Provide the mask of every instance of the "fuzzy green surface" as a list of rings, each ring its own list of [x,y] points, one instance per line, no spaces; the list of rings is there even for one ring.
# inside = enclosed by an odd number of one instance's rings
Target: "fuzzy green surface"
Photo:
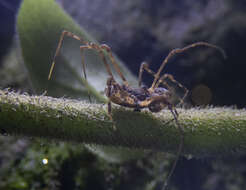
[[[105,105],[99,104],[90,104],[75,100],[60,98],[60,99],[43,96],[29,96],[7,91],[0,91],[0,129],[2,133],[39,137],[95,144],[117,146],[122,146],[132,148],[150,149],[160,151],[165,151],[176,152],[180,139],[179,131],[172,120],[172,116],[167,109],[157,114],[153,114],[148,111],[136,112],[113,105],[113,123],[108,117]],[[177,109],[180,114],[179,121],[185,132],[185,140],[183,154],[190,154],[196,156],[220,156],[237,153],[243,153],[246,149],[246,111],[229,108],[217,108],[195,109],[196,108],[187,110],[183,109]]]

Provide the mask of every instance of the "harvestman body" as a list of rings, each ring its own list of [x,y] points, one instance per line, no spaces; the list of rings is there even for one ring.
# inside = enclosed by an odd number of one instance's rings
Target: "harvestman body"
[[[148,108],[152,112],[158,112],[166,107],[170,110],[179,129],[180,133],[181,141],[179,145],[176,159],[167,178],[163,189],[165,189],[168,181],[172,174],[176,166],[176,164],[181,153],[184,141],[184,134],[183,130],[178,121],[178,113],[175,108],[175,107],[171,102],[172,92],[171,94],[170,88],[166,81],[168,79],[177,84],[180,88],[184,89],[184,96],[179,99],[180,103],[184,103],[183,102],[189,91],[181,84],[175,80],[173,76],[169,74],[165,74],[161,75],[163,69],[167,63],[170,58],[175,55],[183,52],[191,48],[199,46],[205,46],[209,47],[214,48],[220,51],[225,58],[225,53],[220,47],[204,42],[197,42],[180,49],[173,49],[163,61],[159,69],[156,73],[150,69],[146,63],[142,63],[140,67],[139,76],[139,88],[134,88],[130,87],[127,81],[121,71],[114,58],[110,47],[105,44],[101,44],[91,43],[85,41],[78,36],[68,31],[63,31],[60,38],[50,70],[49,74],[48,79],[50,79],[55,65],[55,60],[61,48],[64,37],[67,36],[75,39],[81,42],[83,45],[80,46],[80,50],[82,58],[82,63],[85,80],[87,80],[85,69],[85,65],[84,61],[83,52],[84,49],[93,49],[97,51],[103,62],[109,75],[106,85],[105,93],[108,98],[108,114],[112,121],[111,106],[111,102],[126,107],[133,108],[139,111],[144,108]],[[141,85],[142,81],[142,77],[143,71],[146,71],[154,77],[153,83],[150,88]],[[115,70],[122,80],[124,84],[118,84],[114,78],[112,72],[105,56],[105,51],[106,51]],[[165,86],[165,88],[159,86],[161,85]]]

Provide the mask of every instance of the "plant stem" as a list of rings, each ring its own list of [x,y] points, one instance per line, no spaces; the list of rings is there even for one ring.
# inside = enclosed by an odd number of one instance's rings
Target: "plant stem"
[[[59,98],[54,98],[46,96],[30,96],[26,94],[21,94],[5,90],[0,90],[0,132],[12,135],[20,135],[45,138],[96,144],[127,147],[132,148],[150,149],[160,151],[176,152],[180,141],[180,136],[179,131],[173,120],[172,115],[168,110],[164,110],[159,113],[152,113],[147,110],[141,112],[137,112],[117,106],[113,106],[113,122],[108,118],[106,105],[100,104],[93,104],[71,99]],[[214,156],[246,152],[246,111],[232,108],[210,108],[201,109],[197,108],[189,109],[178,109],[179,115],[179,123],[184,129],[184,145],[183,154],[190,154],[196,156]]]

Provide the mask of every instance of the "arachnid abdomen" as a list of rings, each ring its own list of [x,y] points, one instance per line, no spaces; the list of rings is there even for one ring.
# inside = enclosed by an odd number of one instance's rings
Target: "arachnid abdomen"
[[[111,81],[110,80],[111,84],[106,89],[106,94],[110,100],[111,101],[116,104],[127,107],[132,108],[134,108],[138,110],[144,108],[148,108],[153,112],[158,112],[168,105],[170,104],[169,101],[171,95],[170,94],[168,90],[164,88],[157,88],[153,91],[144,87],[137,88],[133,89],[128,86],[124,85],[120,85]]]

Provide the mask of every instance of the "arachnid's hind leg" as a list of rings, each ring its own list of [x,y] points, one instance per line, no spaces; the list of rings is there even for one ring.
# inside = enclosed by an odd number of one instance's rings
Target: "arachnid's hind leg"
[[[162,76],[161,77],[156,84],[157,85],[153,88],[159,88],[157,87],[161,84],[160,83],[164,84],[168,86],[166,82],[165,81],[166,77],[167,78],[184,90],[185,93],[184,94],[182,98],[179,98],[180,102],[179,104],[183,104],[184,102],[184,100],[188,94],[189,90],[180,83],[179,82],[175,80],[173,76],[169,74],[165,74]]]
[[[178,113],[176,109],[171,105],[169,105],[168,108],[171,112],[178,127],[180,135],[180,141],[177,153],[176,158],[168,175],[163,186],[162,190],[165,190],[167,188],[168,184],[169,181],[175,169],[180,156],[183,148],[184,142],[184,131],[180,124],[179,125],[178,118]]]

